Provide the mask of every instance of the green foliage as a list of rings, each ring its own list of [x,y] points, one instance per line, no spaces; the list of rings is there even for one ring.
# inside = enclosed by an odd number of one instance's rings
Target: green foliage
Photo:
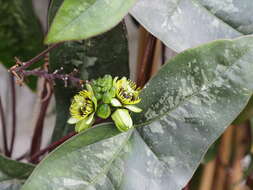
[[[228,39],[243,35],[244,34],[253,34],[253,19],[251,14],[253,5],[251,0],[233,0],[233,1],[217,0],[158,0],[151,4],[149,0],[139,0],[130,12],[140,23],[144,27],[159,39],[163,41],[167,46],[178,52],[194,47],[197,45],[219,39],[229,38]]]
[[[62,5],[55,17],[46,40],[46,43],[54,43],[63,41],[74,40],[80,40],[87,39],[105,32],[109,30],[118,24],[123,18],[127,14],[128,10],[132,7],[136,0],[109,0],[105,1],[95,0],[79,0],[75,1],[71,0],[65,0]]]
[[[26,178],[30,175],[34,168],[34,166],[29,164],[26,164],[12,160],[0,155],[0,189],[3,190],[18,190],[20,189],[22,184]]]
[[[138,130],[130,130],[125,133],[119,133],[112,124],[101,124],[78,135],[68,141],[49,155],[35,170],[21,190],[28,190],[69,189],[98,189],[102,190],[117,189],[166,189],[177,190],[182,189],[193,174],[209,146],[218,138],[245,106],[252,94],[253,88],[251,81],[253,77],[253,37],[249,36],[234,40],[220,40],[186,51],[178,55],[167,64],[163,66],[156,76],[151,79],[142,91],[142,101],[139,106],[144,110],[139,114],[134,115],[135,126]]]
[[[0,63],[1,63],[8,68],[14,65],[15,63],[14,57],[17,56],[22,60],[27,61],[38,53],[43,49],[43,33],[36,16],[33,11],[32,4],[31,0],[0,0],[0,36]],[[32,89],[36,89],[36,81],[35,77],[29,77],[27,83]]]
[[[66,42],[61,46],[50,53],[50,70],[53,71],[62,67],[65,68],[63,72],[68,73],[72,72],[75,67],[80,71],[79,75],[84,80],[98,78],[108,73],[114,76],[129,76],[128,55],[128,45],[124,23],[120,23],[119,25],[108,32],[102,35],[84,41]],[[66,88],[64,87],[64,83],[56,80],[55,93],[57,116],[55,128],[53,135],[52,141],[55,141],[68,133],[68,132],[73,130],[73,127],[66,123],[69,118],[69,109],[72,97],[81,89],[71,87],[71,85]],[[53,0],[51,3],[51,7],[49,13],[50,17],[49,20],[52,20],[53,16],[61,4],[62,0]]]

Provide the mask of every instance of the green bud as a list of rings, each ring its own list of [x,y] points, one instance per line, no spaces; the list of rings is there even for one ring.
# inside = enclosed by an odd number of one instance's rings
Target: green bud
[[[116,95],[116,88],[114,87],[112,87],[109,92],[111,96],[111,97],[115,97]]]
[[[98,107],[97,114],[98,116],[103,119],[107,119],[111,114],[111,110],[109,105],[107,104],[102,104]]]
[[[95,92],[95,96],[97,100],[101,100],[102,98],[102,94],[97,92]]]
[[[102,99],[104,103],[109,104],[111,101],[112,97],[110,93],[108,92],[104,93],[104,94]]]
[[[106,87],[105,85],[102,89],[102,92],[106,92],[108,89],[107,85]]]
[[[118,109],[111,115],[113,116],[111,116],[116,126],[119,130],[123,132],[127,131],[133,127],[133,122],[129,113],[128,110],[124,109]]]
[[[112,83],[113,80],[111,75],[106,74],[103,78],[107,83]]]
[[[101,87],[97,86],[95,86],[93,87],[95,92],[101,92],[102,88],[101,90]]]

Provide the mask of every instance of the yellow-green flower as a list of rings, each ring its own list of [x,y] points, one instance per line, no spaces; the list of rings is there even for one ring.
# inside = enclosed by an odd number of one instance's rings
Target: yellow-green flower
[[[94,120],[94,115],[96,111],[97,106],[97,102],[95,97],[94,96],[92,89],[88,84],[87,86],[87,90],[80,91],[77,95],[75,95],[72,101],[70,108],[70,113],[71,117],[68,121],[69,124],[76,124],[76,131],[79,132],[91,126]]]
[[[116,96],[122,104],[127,105],[136,104],[140,102],[141,100],[139,96],[141,89],[142,88],[138,88],[136,84],[132,81],[128,79],[125,77],[124,77],[120,79],[118,81],[116,77],[114,81],[114,85],[116,88]]]
[[[86,118],[92,113],[95,111],[95,107],[93,102],[92,101],[91,97],[91,93],[85,90],[82,91],[78,93],[80,94],[75,95],[71,105],[70,107],[70,111],[71,117],[77,119],[77,120],[81,120]]]

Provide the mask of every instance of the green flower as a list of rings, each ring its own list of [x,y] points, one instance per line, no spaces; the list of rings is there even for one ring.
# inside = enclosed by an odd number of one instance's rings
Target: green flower
[[[116,92],[116,97],[111,99],[111,104],[113,107],[117,107],[116,111],[111,115],[111,117],[114,122],[116,126],[120,131],[124,132],[132,128],[133,128],[133,122],[129,112],[130,111],[139,113],[143,110],[134,105],[135,104],[139,103],[141,100],[139,96],[141,89],[137,87],[137,86],[133,81],[129,80],[128,81],[126,77],[124,77],[118,80],[118,77],[115,77],[113,83],[114,88],[115,86]]]
[[[116,98],[112,98],[111,101],[111,105],[114,107],[122,107],[126,108],[131,111],[134,112],[138,113],[142,111],[142,109],[141,109],[134,105],[134,104],[138,104],[141,100],[139,96],[141,89],[137,87],[137,86],[133,81],[125,79],[127,78],[125,77],[121,78],[123,79],[118,80],[117,76],[114,80],[113,85],[115,87],[116,91]]]
[[[141,100],[139,96],[141,89],[137,87],[137,86],[134,82],[130,80],[125,77],[121,78],[123,79],[117,80],[117,77],[114,81],[114,84],[116,88],[116,96],[120,101],[122,104],[127,105],[131,105],[139,103]]]
[[[97,107],[97,101],[90,86],[91,85],[87,85],[87,90],[80,91],[77,95],[75,95],[72,101],[70,108],[70,113],[71,117],[68,121],[69,124],[76,124],[76,131],[79,132],[85,129],[90,127],[94,121],[94,115],[96,111]]]

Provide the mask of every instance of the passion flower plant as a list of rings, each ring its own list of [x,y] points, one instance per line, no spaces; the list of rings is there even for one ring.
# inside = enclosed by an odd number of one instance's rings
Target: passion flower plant
[[[130,113],[133,112],[140,113],[142,110],[136,106],[141,100],[139,96],[141,91],[134,82],[123,76],[120,80],[117,76],[113,79],[111,75],[105,75],[104,77],[93,80],[90,84],[86,85],[86,89],[83,90],[73,97],[72,103],[70,107],[70,114],[71,116],[67,123],[76,124],[75,131],[80,132],[92,126],[94,122],[96,117],[103,119],[109,119],[110,115],[116,126],[120,131],[125,132],[133,127],[133,122]]]

